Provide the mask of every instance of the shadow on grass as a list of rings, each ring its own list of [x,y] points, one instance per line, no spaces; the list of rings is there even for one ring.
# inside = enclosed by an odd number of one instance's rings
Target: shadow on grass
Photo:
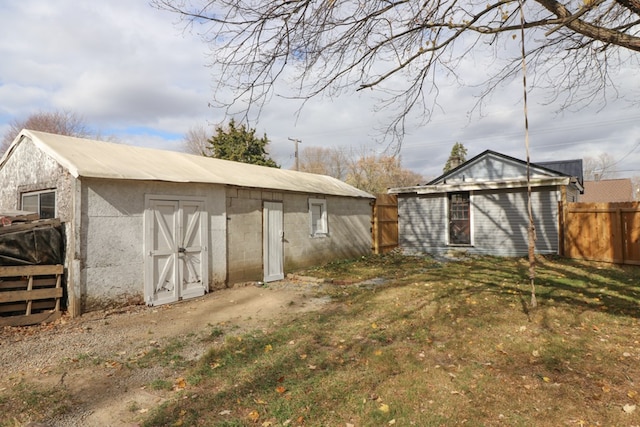
[[[543,306],[549,304],[570,306],[584,310],[605,311],[612,314],[634,318],[640,317],[640,267],[585,262],[555,257],[545,257],[537,256],[536,261],[536,271],[535,286],[538,303]],[[486,291],[520,295],[523,312],[528,315],[531,308],[526,302],[530,293],[528,270],[528,260],[521,258],[506,258],[478,257],[443,264],[441,268],[431,270],[425,275],[424,280],[438,280],[452,284],[443,296]],[[470,282],[472,286],[459,286],[465,282]],[[477,284],[482,284],[484,288],[478,288]]]
[[[530,293],[527,260],[519,258],[470,258],[449,262],[439,262],[427,257],[401,257],[395,256],[376,261],[374,257],[337,265],[325,272],[328,276],[355,272],[364,280],[379,276],[389,279],[386,284],[367,288],[355,286],[336,286],[333,290],[335,304],[322,312],[307,314],[271,331],[259,331],[240,337],[229,337],[224,347],[212,350],[201,360],[191,376],[203,379],[201,384],[193,384],[184,393],[184,399],[176,399],[156,411],[143,425],[195,425],[204,415],[214,426],[251,425],[255,422],[276,422],[322,420],[323,425],[343,425],[346,419],[357,425],[383,425],[394,419],[401,424],[415,416],[425,391],[416,382],[412,391],[419,399],[406,401],[404,412],[380,413],[376,398],[384,384],[402,376],[410,381],[424,372],[419,357],[431,359],[431,366],[447,367],[466,363],[479,379],[490,370],[518,373],[520,380],[535,370],[564,372],[567,358],[582,351],[582,342],[549,341],[545,351],[534,364],[526,341],[508,355],[498,347],[491,330],[493,319],[499,319],[509,330],[514,322],[521,323],[514,315],[521,309],[524,321],[533,312],[527,303]],[[578,262],[554,257],[537,257],[536,298],[540,306],[567,306],[569,314],[587,311],[601,312],[637,319],[639,303],[638,281],[640,268]],[[424,426],[441,423],[441,414],[426,412],[417,414]],[[448,384],[462,379],[434,367],[429,375],[442,375]],[[461,417],[475,415],[470,404]],[[554,321],[550,319],[541,325],[550,330]],[[474,349],[468,346],[473,339]]]

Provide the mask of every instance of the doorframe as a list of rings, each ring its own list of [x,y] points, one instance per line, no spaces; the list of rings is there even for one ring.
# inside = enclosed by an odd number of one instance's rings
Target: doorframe
[[[284,279],[284,203],[280,201],[263,200],[263,278],[264,282],[270,282]],[[281,243],[277,246],[280,253],[276,255],[279,261],[279,271],[274,273],[270,269],[270,265],[269,260],[272,255],[270,248],[272,247],[270,238],[274,238]],[[276,224],[276,229],[272,228],[270,220],[270,212],[279,211],[280,215],[279,219],[280,225],[279,230]],[[280,207],[276,209],[269,208],[268,204]],[[274,235],[269,233],[277,233]]]
[[[143,217],[143,227],[144,285],[144,298],[147,305],[160,305],[164,303],[162,302],[156,304],[153,300],[153,293],[155,284],[153,282],[153,272],[154,264],[152,261],[152,239],[151,232],[154,212],[151,208],[152,201],[166,201],[177,202],[177,209],[178,221],[177,228],[179,229],[182,225],[186,226],[189,224],[179,224],[182,220],[181,215],[181,202],[193,201],[202,203],[201,224],[204,228],[202,232],[203,236],[201,255],[203,260],[201,270],[202,284],[203,288],[201,293],[188,296],[190,298],[202,295],[208,291],[209,265],[209,219],[207,207],[206,198],[197,196],[181,196],[170,194],[145,194],[145,201]],[[175,283],[177,294],[175,301],[183,299],[181,292],[181,284]],[[179,262],[175,267],[176,268],[175,275],[180,276],[179,272],[182,268]],[[168,301],[165,303],[176,302],[174,301]],[[177,280],[182,280],[178,276]]]

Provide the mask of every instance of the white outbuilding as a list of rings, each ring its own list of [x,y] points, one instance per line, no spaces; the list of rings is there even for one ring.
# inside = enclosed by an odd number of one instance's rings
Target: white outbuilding
[[[65,272],[69,311],[73,316],[97,308],[139,301],[154,305],[200,296],[206,292],[238,282],[280,280],[285,272],[338,259],[350,258],[372,253],[371,221],[373,196],[332,177],[246,164],[181,153],[23,130],[0,160],[0,209],[36,210],[42,218],[55,217],[63,221],[65,237]]]

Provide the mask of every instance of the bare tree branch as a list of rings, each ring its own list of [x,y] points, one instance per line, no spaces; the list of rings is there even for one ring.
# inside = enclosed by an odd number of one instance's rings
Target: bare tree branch
[[[445,76],[464,85],[458,74],[459,66],[467,55],[485,51],[502,65],[485,83],[480,96],[485,97],[503,83],[519,73],[520,54],[514,49],[498,49],[499,41],[516,37],[521,26],[515,1],[501,0],[488,3],[480,0],[428,0],[421,2],[410,0],[286,0],[261,2],[250,0],[151,0],[156,7],[178,14],[188,30],[205,29],[199,34],[211,47],[211,64],[215,69],[215,105],[226,108],[228,114],[242,112],[246,120],[257,120],[261,109],[274,96],[296,99],[305,102],[317,96],[333,96],[365,90],[374,90],[379,99],[378,109],[384,109],[388,121],[384,131],[387,137],[399,142],[404,134],[409,115],[428,121],[437,105],[439,82]],[[526,56],[532,78],[531,88],[552,89],[552,95],[547,102],[559,102],[559,108],[588,105],[595,102],[604,104],[611,95],[618,96],[611,72],[623,65],[637,64],[640,50],[640,0],[533,0],[525,4]]]

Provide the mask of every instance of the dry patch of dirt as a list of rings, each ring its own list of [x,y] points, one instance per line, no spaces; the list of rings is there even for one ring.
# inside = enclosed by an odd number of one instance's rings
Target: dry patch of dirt
[[[75,426],[136,426],[139,419],[148,411],[175,393],[172,388],[180,384],[166,384],[168,378],[178,383],[187,368],[196,361],[213,345],[224,340],[224,335],[241,333],[247,330],[269,327],[291,315],[318,309],[330,300],[319,292],[324,285],[312,280],[288,280],[264,287],[250,285],[213,292],[203,297],[170,305],[155,307],[132,306],[118,310],[91,312],[78,319],[63,318],[52,324],[23,328],[6,328],[0,330],[0,364],[3,368],[3,374],[0,378],[0,397],[10,395],[16,386],[40,385],[45,387],[62,389],[66,402],[57,402],[64,410],[45,419],[43,425],[54,427]],[[180,342],[178,364],[169,355],[163,360],[162,352],[175,342]],[[24,425],[34,420],[34,414],[22,413],[13,419],[12,425]],[[158,358],[144,359],[155,350]],[[165,387],[153,387],[154,383],[162,385],[162,379]]]

